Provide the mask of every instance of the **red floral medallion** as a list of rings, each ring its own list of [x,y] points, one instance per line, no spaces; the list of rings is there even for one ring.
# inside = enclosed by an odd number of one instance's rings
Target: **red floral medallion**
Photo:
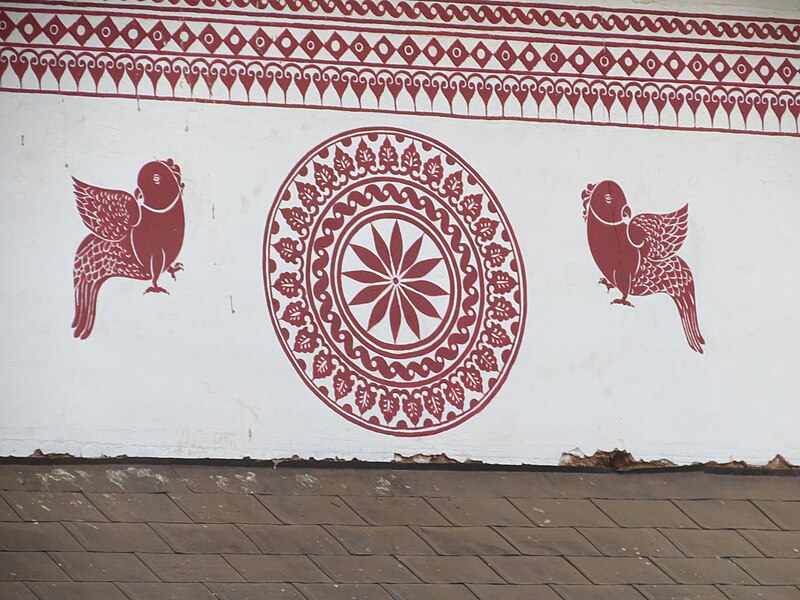
[[[451,150],[430,138],[397,129],[363,129],[345,133],[321,144],[304,157],[281,186],[269,216],[264,243],[265,288],[270,315],[284,349],[302,378],[321,400],[353,422],[372,430],[395,435],[428,435],[453,427],[481,410],[501,387],[517,354],[525,319],[525,279],[521,257],[513,232],[495,196],[478,174]]]

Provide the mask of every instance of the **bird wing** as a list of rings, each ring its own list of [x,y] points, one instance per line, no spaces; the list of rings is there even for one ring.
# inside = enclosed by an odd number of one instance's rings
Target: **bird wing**
[[[148,273],[137,260],[127,239],[120,241],[109,241],[90,234],[83,241],[76,252],[73,271],[75,314],[72,325],[75,337],[85,339],[91,332],[94,324],[98,291],[102,284],[111,277],[123,277],[141,280],[149,279]]]
[[[140,217],[140,208],[134,196],[124,191],[100,188],[85,183],[73,178],[77,209],[85,225],[97,236],[107,241],[118,241],[122,239],[138,224]]]
[[[653,261],[667,260],[675,255],[685,241],[688,230],[688,204],[674,212],[663,214],[642,213],[631,220],[628,230],[631,242],[641,249],[643,258]]]
[[[677,307],[688,344],[693,349],[702,354],[705,341],[700,331],[698,322],[694,280],[691,270],[686,262],[678,256],[673,256],[666,260],[644,260],[637,273],[633,289],[633,295],[646,295],[656,293],[666,293],[672,298]]]

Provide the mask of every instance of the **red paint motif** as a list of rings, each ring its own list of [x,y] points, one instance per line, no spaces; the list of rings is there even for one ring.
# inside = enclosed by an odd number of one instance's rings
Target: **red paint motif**
[[[633,217],[622,189],[614,181],[604,181],[596,185],[589,185],[582,195],[590,251],[604,277],[599,281],[609,289],[616,288],[623,295],[611,303],[634,307],[628,300],[628,296],[645,296],[657,293],[666,293],[673,299],[678,310],[687,342],[692,349],[702,354],[705,341],[699,330],[693,275],[687,263],[677,255],[686,238],[688,230],[688,204],[675,212],[664,214],[640,214]]]
[[[480,411],[500,389],[517,354],[525,318],[525,278],[519,250],[508,221],[492,191],[474,170],[450,149],[427,137],[397,129],[366,129],[347,132],[320,145],[303,158],[280,188],[268,219],[264,246],[265,286],[270,315],[284,349],[301,377],[321,400],[353,422],[372,430],[395,435],[428,435],[453,427]]]
[[[99,7],[18,4],[0,11],[0,90],[129,98],[441,115],[473,119],[514,119],[655,128],[727,131],[797,136],[800,116],[800,56],[796,51],[800,28],[796,20],[617,9],[601,10],[579,6],[482,2],[373,2],[254,0],[172,0],[143,12],[129,3],[110,0]]]
[[[75,300],[74,337],[84,339],[89,336],[94,326],[99,289],[108,278],[117,277],[152,281],[145,293],[169,293],[157,283],[160,276],[167,271],[175,280],[177,271],[183,270],[182,264],[176,261],[183,242],[184,232],[183,187],[180,168],[170,158],[165,161],[153,161],[144,165],[139,172],[136,189],[133,195],[123,191],[96,187],[73,178],[78,211],[84,223],[91,232],[81,243],[75,255],[73,276]]]
[[[404,322],[416,337],[420,339],[420,315],[440,321],[441,317],[427,297],[446,296],[450,293],[438,285],[425,279],[444,258],[440,257],[418,260],[420,248],[424,238],[422,233],[405,252],[403,239],[398,220],[394,222],[389,246],[374,225],[370,225],[374,241],[374,252],[366,247],[352,244],[352,248],[366,269],[342,272],[344,276],[364,284],[363,288],[348,301],[347,305],[371,304],[371,309],[367,329],[370,330],[389,314],[393,342],[396,343],[401,324]]]

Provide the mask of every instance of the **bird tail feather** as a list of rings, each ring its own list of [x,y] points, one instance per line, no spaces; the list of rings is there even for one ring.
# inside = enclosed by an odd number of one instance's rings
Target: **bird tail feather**
[[[681,320],[682,325],[688,345],[698,353],[703,354],[704,351],[702,346],[705,342],[699,328],[693,285],[692,286],[681,289],[680,293],[672,297],[677,307]]]
[[[96,311],[98,293],[101,286],[105,279],[101,279],[93,282],[84,281],[80,281],[75,289],[75,314],[72,325],[74,332],[74,337],[82,339],[86,339],[90,334],[94,326]]]
[[[73,273],[75,312],[72,326],[75,338],[86,339],[90,334],[94,325],[98,293],[103,282],[109,278],[108,274],[103,272],[101,261],[98,255],[102,241],[90,235],[81,244],[76,253]]]

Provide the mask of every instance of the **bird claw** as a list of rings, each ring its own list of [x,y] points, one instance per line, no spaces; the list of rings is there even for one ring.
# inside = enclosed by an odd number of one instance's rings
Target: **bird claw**
[[[152,286],[148,288],[143,293],[143,295],[150,293],[164,293],[168,295],[170,295],[168,291],[165,289],[158,286]]]
[[[173,280],[177,280],[176,276],[176,272],[185,270],[182,263],[179,262],[167,268],[167,272],[172,276]]]
[[[634,306],[632,303],[627,300],[623,298],[619,298],[617,299],[613,299],[611,303],[612,305],[617,304],[626,306],[631,307],[633,308]]]
[[[598,284],[601,284],[607,287],[607,293],[609,293],[611,289],[615,287],[614,285],[605,278],[601,278],[598,282]]]

